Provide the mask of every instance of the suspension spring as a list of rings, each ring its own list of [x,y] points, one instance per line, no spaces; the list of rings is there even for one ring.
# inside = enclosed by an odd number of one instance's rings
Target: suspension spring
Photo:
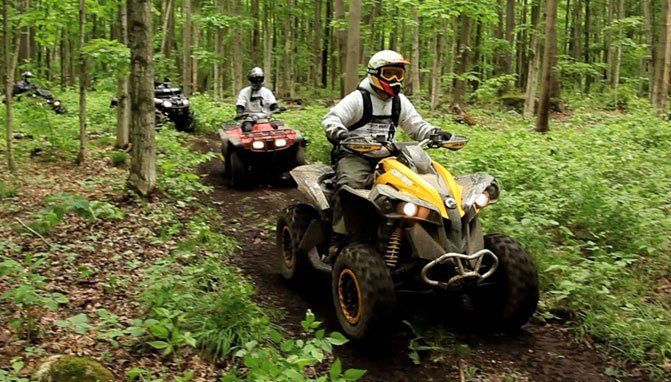
[[[390,236],[385,255],[385,264],[393,270],[397,265],[401,249],[401,245],[402,241],[403,231],[401,227],[395,227]]]

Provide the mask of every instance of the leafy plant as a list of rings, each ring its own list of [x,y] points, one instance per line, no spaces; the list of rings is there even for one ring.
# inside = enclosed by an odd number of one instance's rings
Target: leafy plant
[[[29,225],[30,228],[40,234],[46,234],[52,232],[55,227],[60,223],[65,215],[73,212],[82,217],[90,221],[96,221],[98,218],[119,220],[124,217],[123,212],[113,205],[107,202],[95,201],[91,202],[86,198],[80,195],[74,195],[67,193],[61,193],[46,197],[46,207],[38,212],[34,220]]]
[[[0,200],[14,197],[17,195],[17,191],[16,187],[9,185],[7,185],[4,181],[0,180]]]
[[[67,303],[69,299],[60,293],[50,293],[43,290],[46,278],[36,271],[44,266],[45,258],[38,258],[28,254],[22,263],[0,254],[0,276],[7,278],[9,285],[9,289],[0,295],[0,300],[8,301],[16,306],[15,312],[9,323],[10,327],[18,332],[20,336],[29,340],[38,338],[43,328],[40,323],[41,314],[45,308],[52,311],[57,310],[59,305]]]
[[[122,151],[114,151],[110,153],[110,161],[113,167],[121,167],[125,166],[128,162],[129,160],[129,156],[126,152]]]
[[[316,320],[312,312],[308,311],[305,318],[301,323],[302,327],[310,337],[309,339],[283,339],[280,333],[274,330],[270,333],[272,345],[264,345],[257,341],[252,341],[245,343],[243,348],[235,352],[235,357],[241,360],[247,370],[243,375],[239,375],[234,372],[229,373],[222,377],[221,382],[262,381],[293,382],[307,381],[334,382],[355,381],[359,379],[365,374],[365,370],[349,369],[343,372],[340,360],[334,361],[328,372],[323,375],[314,378],[306,373],[307,367],[313,367],[321,363],[326,359],[326,355],[332,353],[333,346],[342,345],[348,341],[341,333],[333,332],[330,336],[326,336],[324,329],[318,329],[321,323]]]

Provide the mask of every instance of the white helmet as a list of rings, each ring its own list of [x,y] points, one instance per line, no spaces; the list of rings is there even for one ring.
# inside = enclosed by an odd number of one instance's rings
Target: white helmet
[[[260,89],[264,82],[264,74],[263,70],[259,67],[254,67],[249,71],[248,75],[248,79],[253,89],[257,90]]]
[[[370,58],[367,71],[369,79],[372,85],[392,97],[397,95],[400,91],[402,83],[405,78],[405,65],[410,63],[400,53],[390,50],[384,50],[376,53]]]

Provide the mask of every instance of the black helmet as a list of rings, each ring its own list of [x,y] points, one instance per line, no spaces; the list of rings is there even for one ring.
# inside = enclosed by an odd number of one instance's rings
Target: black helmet
[[[257,90],[260,89],[264,82],[264,74],[263,70],[259,67],[255,67],[250,70],[248,75],[248,79],[253,89]]]

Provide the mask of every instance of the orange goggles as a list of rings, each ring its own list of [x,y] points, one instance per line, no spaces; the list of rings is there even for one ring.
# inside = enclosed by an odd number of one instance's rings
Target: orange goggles
[[[405,78],[405,68],[398,66],[387,66],[379,69],[379,76],[383,79],[389,81],[403,81]]]

